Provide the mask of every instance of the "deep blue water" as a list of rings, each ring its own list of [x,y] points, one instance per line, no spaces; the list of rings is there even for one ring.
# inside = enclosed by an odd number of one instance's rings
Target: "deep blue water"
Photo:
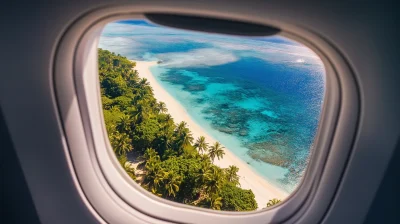
[[[299,181],[306,166],[319,120],[325,85],[324,69],[320,60],[305,47],[288,39],[277,36],[264,38],[242,38],[186,32],[149,25],[144,22],[128,22],[111,24],[106,27],[100,41],[100,47],[113,51],[134,60],[162,60],[161,64],[151,69],[156,78],[165,89],[185,107],[191,117],[205,128],[205,130],[272,183],[290,193]]]

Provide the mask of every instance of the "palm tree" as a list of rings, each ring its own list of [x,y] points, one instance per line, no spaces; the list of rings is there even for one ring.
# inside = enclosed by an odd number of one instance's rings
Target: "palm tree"
[[[150,84],[146,78],[141,78],[141,80],[140,78],[136,84],[135,89],[135,90],[139,92],[142,91],[148,91],[150,87]]]
[[[281,202],[282,201],[276,198],[272,198],[274,199],[269,200],[267,204],[267,207],[270,207],[275,205]]]
[[[135,94],[133,100],[133,102],[136,102],[136,104],[141,104],[139,103],[137,102],[143,101],[143,102],[147,100],[145,99],[148,95],[148,92],[147,91],[142,89],[139,89],[134,92]]]
[[[179,191],[179,187],[182,181],[182,177],[181,176],[176,174],[172,171],[168,172],[165,172],[164,174],[163,181],[163,185],[168,196],[172,196],[175,197],[177,192]]]
[[[210,198],[210,204],[211,209],[216,210],[221,210],[222,204],[223,206],[222,201],[222,197],[214,196]]]
[[[138,85],[139,88],[143,89],[150,86],[150,84],[146,78],[143,78],[139,80]]]
[[[143,121],[145,119],[149,117],[150,117],[150,110],[144,106],[144,103],[141,103],[137,105],[136,110],[135,112],[134,110],[134,119],[139,123]]]
[[[173,123],[173,119],[171,115],[169,114],[167,114],[165,118],[166,122],[169,123]]]
[[[206,161],[204,162],[210,163],[211,162],[210,158],[208,154],[200,154],[199,157],[201,160],[202,161]]]
[[[186,147],[192,144],[194,139],[189,129],[185,129],[180,136],[180,141],[182,146],[185,147]]]
[[[145,100],[146,102],[146,99],[152,98],[150,93],[152,92],[152,89],[149,82],[148,82],[146,78],[142,78],[144,79],[140,79],[138,83],[136,85],[134,91],[135,94],[134,101],[137,102],[141,100]]]
[[[183,131],[187,129],[187,123],[184,121],[182,121],[177,125],[176,130],[177,134],[180,135]]]
[[[154,157],[151,157],[146,163],[145,168],[146,174],[144,179],[144,183],[145,183],[144,187],[151,191],[154,194],[159,195],[158,192],[159,187],[161,182],[162,182],[164,176],[164,172],[160,166],[160,159],[158,155]]]
[[[117,123],[117,130],[120,132],[129,132],[131,128],[130,127],[132,120],[130,116],[125,114],[123,115],[122,115]]]
[[[151,188],[150,189],[153,194],[160,196],[163,196],[159,193],[159,189],[161,185],[164,180],[165,176],[165,171],[161,170],[157,170],[159,171],[156,173],[154,178],[150,183]]]
[[[160,101],[157,105],[157,108],[160,113],[166,113],[168,110],[165,103]]]
[[[183,153],[184,148],[189,146],[193,143],[194,139],[190,131],[186,126],[187,125],[186,122],[182,121],[177,126],[175,130],[175,150],[178,151],[178,155],[179,154]]]
[[[145,101],[150,107],[151,108],[155,109],[155,112],[158,112],[157,108],[158,106],[157,100],[153,98],[153,99],[149,97],[146,97]]]
[[[163,129],[158,136],[158,140],[159,140],[158,144],[158,148],[160,152],[165,152],[167,149],[171,147],[172,143],[172,133],[168,131],[168,128],[166,127],[164,127],[164,131]],[[164,153],[159,153],[162,154]]]
[[[117,131],[116,131],[111,134],[110,138],[109,138],[114,151],[119,155],[125,154],[128,152],[132,151],[132,141],[126,133],[120,133]]]
[[[213,163],[216,156],[218,158],[218,160],[224,156],[225,152],[223,150],[224,147],[218,142],[215,142],[210,148],[209,146],[208,154],[210,158],[212,161]]]
[[[156,156],[150,157],[146,162],[144,171],[145,170],[148,176],[152,177],[151,176],[155,177],[155,175],[161,167],[160,166],[160,158],[157,154]]]
[[[129,83],[129,86],[134,86],[137,82],[138,84],[139,78],[139,76],[137,70],[132,70],[132,72],[128,73],[126,78],[128,83]]]
[[[225,169],[225,173],[227,180],[228,181],[236,185],[240,184],[239,181],[239,175],[238,177],[237,173],[239,170],[239,168],[233,165],[230,165],[229,167]]]
[[[139,158],[144,160],[140,163],[145,163],[150,160],[154,158],[156,159],[157,155],[159,157],[157,152],[152,148],[147,148],[142,156],[139,156],[141,157]]]
[[[212,170],[210,162],[206,160],[203,160],[202,162],[201,160],[199,172],[196,174],[195,181],[196,182],[198,187],[201,188],[205,187],[205,185],[208,179],[212,174],[213,170]]]
[[[208,146],[208,144],[205,140],[205,137],[204,136],[200,136],[196,141],[195,145],[194,145],[198,150],[199,152],[203,152],[207,150]]]
[[[206,177],[206,180],[205,189],[209,196],[210,195],[214,195],[218,194],[223,184],[224,180],[223,175],[220,168],[215,166],[212,166],[211,170],[213,171],[211,172],[209,172]]]

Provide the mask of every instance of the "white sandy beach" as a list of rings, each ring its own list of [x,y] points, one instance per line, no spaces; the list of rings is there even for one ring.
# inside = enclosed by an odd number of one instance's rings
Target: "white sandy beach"
[[[239,168],[240,184],[242,189],[251,189],[255,195],[255,198],[258,204],[259,209],[265,208],[267,203],[271,198],[285,199],[288,195],[287,193],[269,183],[262,177],[256,173],[244,162],[225,147],[225,154],[222,160],[215,160],[215,164],[222,168],[226,168],[233,164]],[[184,107],[171,96],[157,81],[149,70],[150,67],[157,64],[157,62],[135,61],[136,65],[135,69],[139,72],[139,76],[148,80],[154,91],[156,99],[165,103],[168,109],[168,113],[173,117],[176,123],[183,121],[187,123],[189,128],[192,132],[195,139],[196,139],[200,136],[204,136],[210,145],[216,141],[216,140],[209,135],[195,122],[192,119],[187,113]]]

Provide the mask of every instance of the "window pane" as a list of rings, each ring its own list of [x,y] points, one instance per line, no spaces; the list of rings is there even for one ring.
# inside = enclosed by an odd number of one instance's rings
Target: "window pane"
[[[280,36],[258,38],[229,36],[194,32],[161,27],[142,21],[135,20],[112,23],[106,26],[101,36],[99,48],[99,73],[104,117],[111,145],[121,164],[134,181],[154,194],[166,199],[194,206],[220,210],[237,211],[248,211],[265,208],[285,199],[298,185],[306,168],[319,121],[325,86],[325,74],[323,65],[318,56],[305,46]]]

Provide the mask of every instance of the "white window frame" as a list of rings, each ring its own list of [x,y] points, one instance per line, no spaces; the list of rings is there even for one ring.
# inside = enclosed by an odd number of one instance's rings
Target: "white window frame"
[[[58,46],[54,63],[54,81],[58,107],[63,125],[64,136],[66,144],[65,154],[71,161],[70,169],[77,177],[79,183],[76,187],[83,191],[87,206],[92,207],[107,223],[163,223],[167,222],[190,223],[270,223],[291,222],[314,223],[320,221],[328,208],[340,183],[340,179],[348,159],[357,125],[359,108],[358,89],[351,71],[343,57],[328,43],[322,38],[302,28],[280,22],[271,18],[264,18],[254,14],[245,16],[232,13],[223,13],[216,11],[204,11],[192,9],[155,6],[140,7],[127,5],[95,10],[80,18],[67,29]],[[279,34],[304,44],[318,54],[324,64],[326,71],[326,85],[324,101],[319,125],[310,159],[304,178],[299,186],[283,203],[270,209],[251,212],[223,212],[194,207],[166,200],[153,195],[134,183],[120,166],[109,143],[104,123],[99,89],[97,56],[98,40],[103,27],[110,22],[125,19],[144,19],[144,12],[182,13],[221,18],[234,19],[279,27],[283,31]]]

